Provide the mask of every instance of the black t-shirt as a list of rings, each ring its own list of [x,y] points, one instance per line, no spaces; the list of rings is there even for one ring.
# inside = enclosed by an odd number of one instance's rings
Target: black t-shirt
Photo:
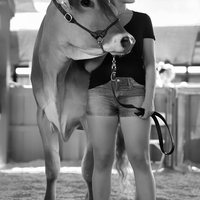
[[[143,58],[143,39],[146,38],[151,38],[155,40],[155,38],[151,20],[149,16],[147,14],[143,13],[135,12],[134,10],[133,15],[133,16],[129,22],[124,26],[125,30],[128,32],[135,38],[136,42],[132,49],[130,53],[120,57],[116,57],[117,72],[116,76],[119,77],[131,77],[137,82],[140,84],[145,85],[145,72]],[[106,83],[110,81],[111,70],[112,60],[112,55],[108,53],[101,65],[91,73],[89,89],[93,88]]]

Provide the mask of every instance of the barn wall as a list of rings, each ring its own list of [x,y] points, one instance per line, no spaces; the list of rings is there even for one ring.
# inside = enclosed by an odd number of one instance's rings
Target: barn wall
[[[177,156],[176,161],[177,161],[176,165],[179,165],[188,160],[195,163],[200,163],[199,147],[200,145],[200,87],[195,87],[191,88],[179,88],[177,91],[177,121],[178,119],[177,128],[177,139],[178,137],[177,146]]]
[[[157,88],[156,93],[155,106],[157,111],[164,114],[171,131],[175,139],[176,147],[175,152],[171,155],[165,157],[165,166],[173,166],[178,165],[187,160],[197,163],[200,163],[200,159],[198,151],[198,147],[200,146],[200,91],[200,87],[194,88]],[[36,122],[36,105],[31,88],[15,87],[10,89],[10,126],[9,159],[19,162],[26,162],[38,159],[44,159],[42,143]],[[86,141],[86,137],[84,131],[78,130],[73,133],[71,138],[67,143],[61,142],[60,154],[62,160],[78,160],[82,158]],[[160,152],[152,146],[151,148],[151,158],[156,161],[160,159]],[[166,150],[170,148],[170,142],[168,137],[166,128],[162,125],[163,136],[165,140]],[[151,137],[153,139],[157,138],[157,134],[154,126],[152,126]]]
[[[31,88],[17,87],[13,87],[15,88],[10,88],[10,134],[9,155],[9,159],[18,162],[27,162],[38,159],[44,159],[44,156],[42,142],[39,131],[37,126],[36,117],[36,111],[37,109],[34,97],[33,96]],[[86,141],[84,131],[80,130],[76,130],[73,134],[70,139],[67,143],[61,142],[60,149],[61,159],[66,160],[77,160],[82,158]]]
[[[38,159],[44,159],[42,143],[36,121],[36,104],[32,92],[32,88],[18,87],[10,87],[10,133],[9,156],[10,160],[18,162],[26,162]],[[76,130],[72,135],[70,139],[67,143],[61,142],[60,145],[60,154],[62,160],[77,160],[83,157],[84,150],[86,143],[86,139],[85,132],[81,130]],[[168,123],[171,127],[172,122],[171,121],[171,101],[168,99],[172,98],[170,94],[172,94],[171,89],[167,89],[159,88],[156,94],[156,110],[162,113],[164,113],[167,118]],[[151,155],[153,160],[160,160],[160,152],[152,146],[152,151]],[[157,138],[156,128],[152,127],[152,138]],[[166,129],[162,127],[163,132],[165,133]],[[169,160],[169,166],[171,163]]]

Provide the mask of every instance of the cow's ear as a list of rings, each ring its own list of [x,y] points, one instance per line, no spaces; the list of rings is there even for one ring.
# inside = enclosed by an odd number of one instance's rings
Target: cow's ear
[[[71,8],[70,0],[57,0],[59,4],[60,3],[64,8],[65,6],[65,8],[70,10]]]
[[[118,16],[118,11],[116,7],[111,3],[109,4],[111,9],[116,16]]]
[[[71,2],[70,0],[64,0],[65,4],[69,10],[70,8],[71,10],[71,5],[72,7]]]

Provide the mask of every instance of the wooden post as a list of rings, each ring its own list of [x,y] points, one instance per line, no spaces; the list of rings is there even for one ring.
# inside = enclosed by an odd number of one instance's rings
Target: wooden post
[[[179,105],[178,114],[178,133],[177,150],[177,167],[179,167],[183,165],[184,157],[185,151],[184,153],[185,136],[185,130],[187,127],[185,123],[186,123],[186,117],[187,113],[186,112],[188,104],[187,97],[186,95],[179,95],[178,98],[178,107]]]
[[[10,68],[9,57],[10,41],[10,20],[13,14],[11,9],[10,6],[10,1],[6,0],[0,0],[0,167],[2,167],[7,161],[8,148],[9,122],[9,90]]]
[[[165,88],[166,106],[166,120],[168,125],[170,129],[170,131],[174,138],[176,143],[176,128],[177,124],[176,111],[176,90],[173,88]],[[176,148],[172,155],[169,155],[165,157],[165,167],[174,168],[174,163],[176,151]],[[165,140],[167,152],[171,147],[171,141],[169,136],[167,132],[165,132]],[[167,131],[166,127],[165,130],[166,131]]]

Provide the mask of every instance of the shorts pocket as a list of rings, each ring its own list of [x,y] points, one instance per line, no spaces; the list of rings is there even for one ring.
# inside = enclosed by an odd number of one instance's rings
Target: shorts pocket
[[[134,78],[128,77],[128,81],[129,87],[135,89],[133,88],[144,89],[145,87],[145,86],[141,84],[140,84],[133,79]]]

